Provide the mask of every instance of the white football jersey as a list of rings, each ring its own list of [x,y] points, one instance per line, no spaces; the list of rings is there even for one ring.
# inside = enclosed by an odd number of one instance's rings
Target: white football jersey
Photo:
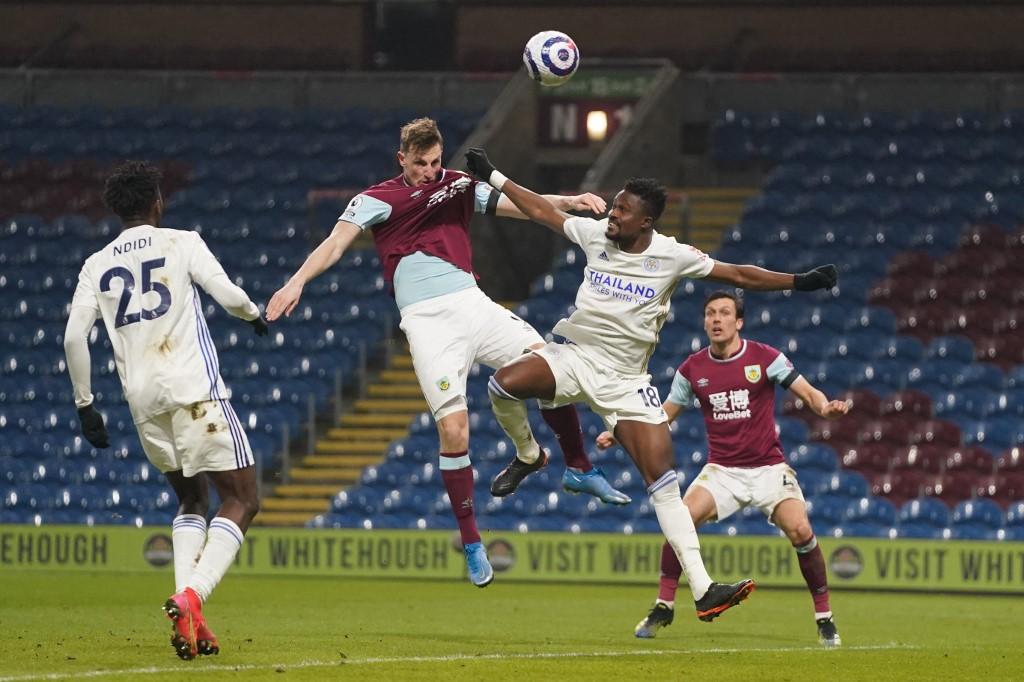
[[[259,314],[258,309],[239,288],[229,282],[223,269],[198,233],[143,225],[125,230],[109,244],[89,257],[81,269],[71,307],[88,307],[101,316],[111,341],[117,370],[135,422],[141,422],[169,410],[197,402],[229,397],[220,375],[217,353],[205,319],[196,285],[206,288],[210,283],[231,289],[231,297],[240,303],[234,314],[243,314],[254,320]]]
[[[671,296],[680,278],[704,278],[714,266],[714,260],[694,247],[679,243],[673,238],[654,232],[651,243],[643,253],[632,254],[621,251],[615,242],[606,238],[607,220],[574,217],[566,220],[564,230],[567,237],[583,249],[587,263],[575,303],[576,309],[568,319],[561,319],[552,330],[576,344],[601,363],[625,374],[644,374],[671,306]]]

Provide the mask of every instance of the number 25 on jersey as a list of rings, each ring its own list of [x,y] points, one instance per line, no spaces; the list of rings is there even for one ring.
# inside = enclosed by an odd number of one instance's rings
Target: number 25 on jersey
[[[136,278],[130,269],[120,266],[114,267],[106,271],[100,279],[100,291],[105,292],[111,291],[111,281],[116,278],[122,280],[121,296],[115,318],[115,328],[137,323],[141,320],[152,320],[160,317],[168,311],[172,301],[170,291],[166,285],[158,281],[153,281],[153,271],[165,266],[165,257],[141,262],[141,292],[143,296],[149,292],[156,292],[159,296],[159,304],[154,308],[149,309],[143,308],[137,312],[127,312],[135,290]]]

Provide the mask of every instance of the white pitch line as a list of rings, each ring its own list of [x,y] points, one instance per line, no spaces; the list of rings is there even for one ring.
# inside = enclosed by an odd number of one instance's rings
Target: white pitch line
[[[223,672],[232,672],[369,665],[436,663],[460,661],[528,660],[621,657],[635,657],[673,655],[764,653],[819,652],[834,651],[820,646],[800,647],[724,648],[580,652],[465,654],[455,654],[439,656],[373,657],[326,661],[318,660],[270,664],[205,665],[201,662],[194,663],[190,666],[137,668],[117,670],[97,670],[72,673],[45,673],[9,676],[0,676],[0,682],[35,682],[49,680],[84,679],[112,676]],[[892,643],[886,644],[841,647],[838,651],[870,651],[920,648],[916,646]]]

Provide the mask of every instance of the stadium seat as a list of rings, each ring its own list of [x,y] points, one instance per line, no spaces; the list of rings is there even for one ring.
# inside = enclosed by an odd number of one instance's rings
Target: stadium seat
[[[869,497],[864,497],[850,503],[845,514],[844,523],[870,522],[890,527],[895,524],[897,513],[896,507],[890,502],[881,498]]]
[[[937,529],[945,528],[950,522],[950,510],[941,502],[932,498],[923,497],[908,501],[902,505],[897,516],[901,528],[907,523],[925,524]]]
[[[991,501],[982,499],[963,501],[954,508],[951,519],[953,527],[964,525],[978,525],[993,529],[1001,528],[1003,524],[1003,514],[1001,509]]]
[[[915,470],[935,474],[939,474],[945,471],[947,465],[948,449],[943,446],[922,444],[894,450],[891,456],[891,464],[894,470]]]

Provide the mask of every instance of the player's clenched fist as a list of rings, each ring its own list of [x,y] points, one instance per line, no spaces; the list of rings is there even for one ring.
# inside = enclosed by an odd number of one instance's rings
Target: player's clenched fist
[[[851,406],[850,401],[831,400],[823,406],[820,416],[831,419],[837,418],[848,413]]]
[[[266,307],[266,319],[271,322],[275,321],[283,314],[289,316],[300,300],[303,289],[303,285],[297,281],[289,280],[290,281],[286,284],[273,295]]]
[[[608,431],[604,431],[596,437],[596,444],[598,448],[604,450],[617,444],[617,442],[612,434]]]
[[[563,210],[570,211],[589,211],[596,214],[604,214],[607,208],[607,204],[603,198],[595,194],[589,193],[581,194],[581,195],[566,197],[566,204]]]

